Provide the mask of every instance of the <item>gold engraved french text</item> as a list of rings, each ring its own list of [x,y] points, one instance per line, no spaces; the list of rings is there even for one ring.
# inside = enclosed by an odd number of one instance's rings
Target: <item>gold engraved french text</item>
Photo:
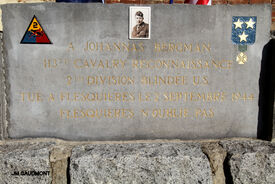
[[[207,76],[193,76],[193,84],[194,86],[201,85],[208,85],[208,80]]]
[[[27,101],[28,102],[40,102],[42,101],[42,97],[41,93],[37,92],[35,93],[31,92],[28,92],[24,93],[26,92],[22,92],[20,93],[21,97],[21,101],[23,102]]]
[[[213,109],[210,108],[210,109],[197,108],[195,111],[195,117],[198,118],[202,118],[200,119],[207,118],[212,118],[214,117],[214,113]]]
[[[61,119],[84,119],[82,118],[99,119],[104,118],[115,119],[126,118],[131,119],[134,117],[134,113],[132,109],[71,109],[73,110],[65,109],[60,109],[59,113]]]
[[[77,58],[79,59],[74,59],[73,63],[75,68],[81,69],[84,68],[88,68],[105,69],[111,69],[122,68],[122,69],[126,66],[127,60],[117,59],[110,60],[94,59],[83,59]]]
[[[142,85],[186,85],[186,76],[142,76],[140,81]]]

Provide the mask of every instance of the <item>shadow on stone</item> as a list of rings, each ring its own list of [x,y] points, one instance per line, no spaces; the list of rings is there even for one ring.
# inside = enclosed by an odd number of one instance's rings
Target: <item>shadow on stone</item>
[[[67,160],[67,168],[66,172],[67,178],[67,184],[71,184],[70,170],[70,157],[68,157]]]
[[[231,174],[230,166],[229,162],[231,155],[227,153],[226,157],[223,163],[224,172],[225,178],[225,183],[228,184],[233,184],[233,178]]]
[[[262,54],[261,69],[259,83],[259,88],[260,92],[259,97],[259,106],[258,123],[257,138],[270,141],[272,138],[273,122],[273,109],[274,99],[275,77],[275,52],[274,54],[275,46],[275,39],[271,39],[264,47]]]

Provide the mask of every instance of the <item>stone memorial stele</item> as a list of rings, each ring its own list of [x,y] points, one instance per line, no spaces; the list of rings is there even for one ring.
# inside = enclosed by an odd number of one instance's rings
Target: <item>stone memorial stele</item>
[[[2,125],[10,138],[41,137],[52,137],[73,140],[118,140],[171,138],[192,139],[236,137],[257,137],[259,85],[258,85],[263,47],[268,42],[271,18],[271,6],[266,4],[229,6],[224,5],[208,6],[176,5],[146,5],[104,4],[65,4],[45,3],[43,4],[12,4],[0,6],[3,12],[3,48],[5,75],[5,90],[1,88],[1,93],[5,93],[6,111]],[[130,6],[143,10],[143,17],[148,29],[143,33],[150,34],[147,38],[133,38],[132,31],[135,24],[135,12],[130,12]]]

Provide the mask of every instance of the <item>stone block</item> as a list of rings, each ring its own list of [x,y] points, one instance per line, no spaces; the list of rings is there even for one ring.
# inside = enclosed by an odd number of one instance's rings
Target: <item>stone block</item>
[[[116,184],[123,183],[128,184],[132,183],[139,184],[156,183],[160,184],[175,183],[183,184],[181,183],[195,184],[199,183],[204,184],[208,184],[212,183],[211,169],[207,157],[203,154],[199,143],[140,143],[138,144],[115,144],[111,145],[107,144],[97,145],[84,145],[73,148],[71,157],[70,158],[70,172],[71,182],[75,184],[86,183],[109,183]]]
[[[271,5],[254,5],[230,6],[225,5],[207,6],[150,4],[146,6],[151,8],[150,39],[129,40],[129,10],[129,4],[79,4],[43,3],[41,4],[10,4],[2,6],[3,14],[5,56],[7,75],[7,83],[10,87],[7,92],[9,120],[8,131],[10,138],[36,137],[54,137],[72,140],[122,140],[171,138],[192,139],[234,137],[256,137],[258,121],[259,72],[263,46],[269,41]],[[53,44],[19,44],[20,43],[34,15]],[[256,30],[254,43],[248,44],[246,52],[244,47],[240,48],[232,42],[232,32],[241,29],[245,35]],[[240,29],[232,21],[234,16],[244,16]],[[257,17],[251,29],[244,21],[249,16]],[[246,40],[243,36],[242,45],[250,39],[251,35]],[[34,35],[39,36],[35,31]]]
[[[18,183],[31,184],[35,183],[46,184],[50,184],[52,179],[51,172],[51,168],[49,159],[50,155],[50,150],[53,143],[50,142],[46,143],[34,143],[26,141],[21,143],[19,142],[11,142],[1,143],[0,148],[0,183],[13,184]]]
[[[67,179],[69,178],[67,173],[69,168],[68,167],[69,158],[71,154],[71,147],[69,146],[58,146],[51,150],[50,156],[50,160],[52,169],[52,183],[50,184],[66,184],[71,182]]]
[[[226,175],[231,177],[226,179],[232,182],[230,183],[239,184],[249,183],[258,184],[273,184],[275,180],[275,144],[273,143],[261,141],[255,141],[251,140],[249,141],[222,141],[221,144],[228,152],[228,157],[226,165],[229,167],[230,175]]]
[[[213,184],[226,184],[225,181],[224,168],[223,164],[227,154],[225,150],[217,143],[219,142],[207,142],[202,144],[202,150],[207,156],[209,160],[211,169],[212,171]]]

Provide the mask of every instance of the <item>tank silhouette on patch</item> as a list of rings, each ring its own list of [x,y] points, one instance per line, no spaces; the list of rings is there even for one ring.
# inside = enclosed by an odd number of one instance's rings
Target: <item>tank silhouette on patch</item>
[[[44,30],[38,20],[34,14],[34,16],[31,22],[24,35],[20,43],[23,44],[52,44]]]

